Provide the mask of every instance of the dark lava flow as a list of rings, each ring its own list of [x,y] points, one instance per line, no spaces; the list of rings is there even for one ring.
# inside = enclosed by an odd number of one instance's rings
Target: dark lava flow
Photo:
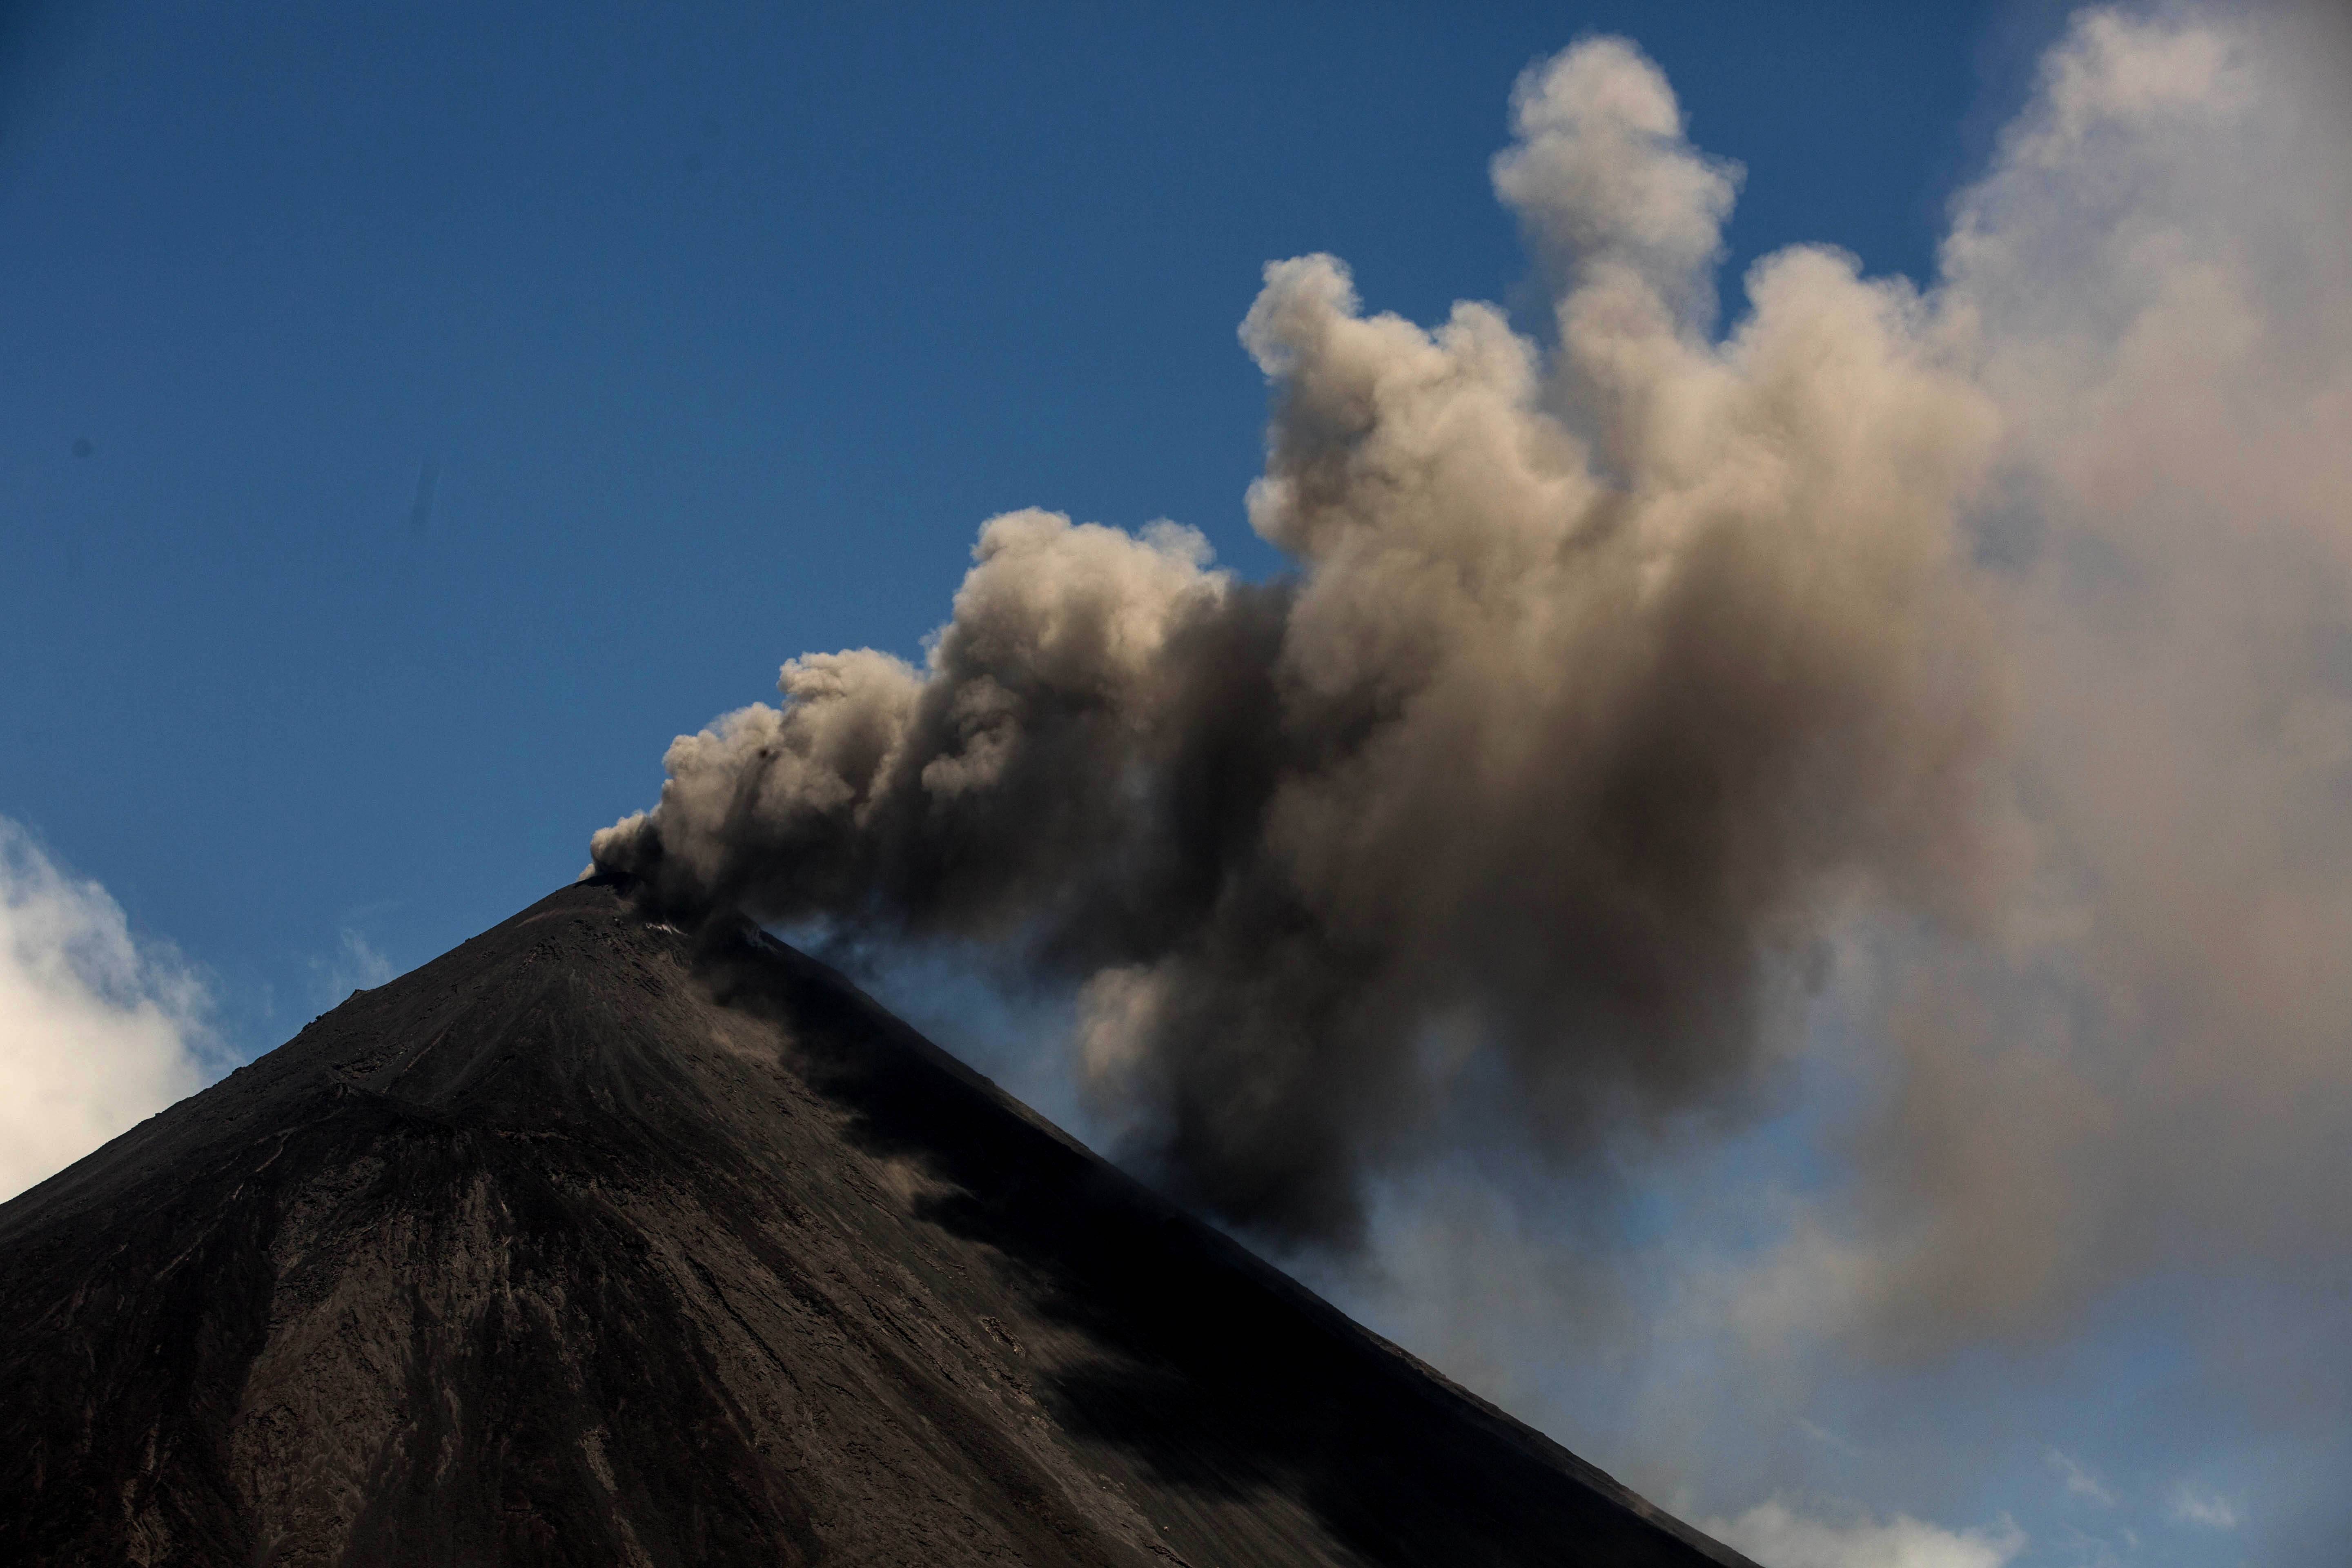
[[[1746,1564],[1381,1339],[1099,1160],[911,1032],[826,967],[741,927],[696,939],[638,917],[611,883],[573,885],[399,981],[353,997],[281,1047],[0,1207],[0,1563],[176,1564]]]

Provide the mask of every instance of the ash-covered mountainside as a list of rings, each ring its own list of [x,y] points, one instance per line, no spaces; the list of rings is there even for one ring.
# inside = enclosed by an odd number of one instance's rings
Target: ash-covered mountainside
[[[17,1564],[1741,1564],[1745,1560],[1668,1519],[1550,1442],[1473,1398],[1106,1164],[894,1020],[830,970],[745,928],[698,939],[645,921],[610,882],[572,886],[408,976],[349,1001],[280,1048],[0,1207],[0,1562]]]

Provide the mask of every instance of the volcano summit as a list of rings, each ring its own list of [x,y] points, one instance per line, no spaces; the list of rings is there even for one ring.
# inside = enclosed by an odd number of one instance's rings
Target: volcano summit
[[[282,1047],[0,1207],[0,1559],[12,1563],[1152,1564],[1744,1564],[1570,1454],[1467,1394],[1109,1166],[897,1022],[831,970],[741,924],[692,936],[645,920],[609,878],[570,887],[379,991],[359,994]]]

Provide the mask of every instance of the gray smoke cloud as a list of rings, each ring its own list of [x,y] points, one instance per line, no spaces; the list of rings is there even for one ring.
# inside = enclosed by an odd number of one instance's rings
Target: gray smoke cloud
[[[1267,459],[1248,517],[1295,568],[1266,584],[1217,572],[1199,534],[1169,523],[1133,535],[1033,510],[994,518],[922,667],[867,648],[793,659],[778,705],[747,708],[673,745],[660,804],[596,836],[593,853],[675,910],[727,907],[875,941],[971,944],[1079,997],[1078,1070],[1106,1125],[1180,1194],[1277,1241],[1354,1240],[1370,1185],[1453,1142],[1511,1143],[1567,1166],[1743,1104],[1799,1051],[1825,1002],[1850,1024],[1858,1107],[1835,1134],[1845,1176],[1777,1215],[1779,1238],[1682,1289],[1759,1349],[1843,1337],[1895,1357],[2049,1331],[2116,1283],[2156,1269],[2263,1268],[2339,1280],[2352,1254],[2352,266],[2344,24],[2325,12],[2100,11],[2075,19],[1984,178],[1960,196],[1934,287],[1864,278],[1841,252],[1800,247],[1758,263],[1729,331],[1715,335],[1713,274],[1739,170],[1693,149],[1664,76],[1623,40],[1589,39],[1523,77],[1493,178],[1551,290],[1543,342],[1474,302],[1433,330],[1363,310],[1336,258],[1276,262],[1241,331],[1273,390]]]
[[[1787,1310],[1818,1323],[1844,1323],[1889,1353],[1911,1353],[1993,1332],[2028,1338],[2070,1320],[2118,1279],[2247,1270],[2336,1291],[2352,1279],[2352,23],[2338,6],[2084,15],[2047,58],[2038,95],[2006,136],[1991,171],[1958,202],[1936,302],[1942,329],[2003,416],[1995,484],[1978,530],[2004,567],[1990,579],[2021,700],[2008,774],[2023,855],[1983,942],[1881,941],[1867,967],[1883,996],[1880,1118],[1858,1134],[1856,1190],[1780,1264]]]
[[[595,863],[643,876],[660,902],[907,939],[989,943],[1082,987],[1080,1059],[1089,1088],[1166,1180],[1219,1214],[1280,1237],[1352,1237],[1364,1173],[1410,1152],[1461,1106],[1507,1107],[1537,1145],[1573,1156],[1616,1122],[1658,1117],[1736,1087],[1782,1036],[1825,927],[1858,899],[1892,898],[1937,921],[1971,916],[2007,701],[1962,519],[1994,458],[2000,411],[1951,359],[1917,297],[1825,249],[1780,255],[1751,279],[1752,313],[1720,344],[1706,332],[1733,171],[1691,148],[1664,78],[1629,44],[1600,38],[1529,71],[1495,182],[1558,280],[1558,348],[1545,353],[1487,305],[1462,303],[1435,331],[1361,310],[1343,264],[1320,255],[1272,264],[1241,334],[1274,389],[1267,468],[1247,498],[1252,526],[1297,563],[1285,581],[1252,585],[1213,569],[1199,534],[1167,523],[1134,536],[1033,510],[993,519],[923,668],[871,649],[802,657],[784,667],[782,707],[752,706],[673,746],[659,805],[596,836]]]

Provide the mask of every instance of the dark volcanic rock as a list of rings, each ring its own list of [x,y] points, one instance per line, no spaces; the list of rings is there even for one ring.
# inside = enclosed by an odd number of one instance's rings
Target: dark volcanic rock
[[[824,966],[746,931],[698,941],[636,917],[610,885],[572,886],[396,983],[354,997],[283,1047],[0,1208],[0,1562],[11,1563],[1307,1564],[1741,1564],[1549,1441],[1474,1398],[1120,1174],[918,1037]]]

